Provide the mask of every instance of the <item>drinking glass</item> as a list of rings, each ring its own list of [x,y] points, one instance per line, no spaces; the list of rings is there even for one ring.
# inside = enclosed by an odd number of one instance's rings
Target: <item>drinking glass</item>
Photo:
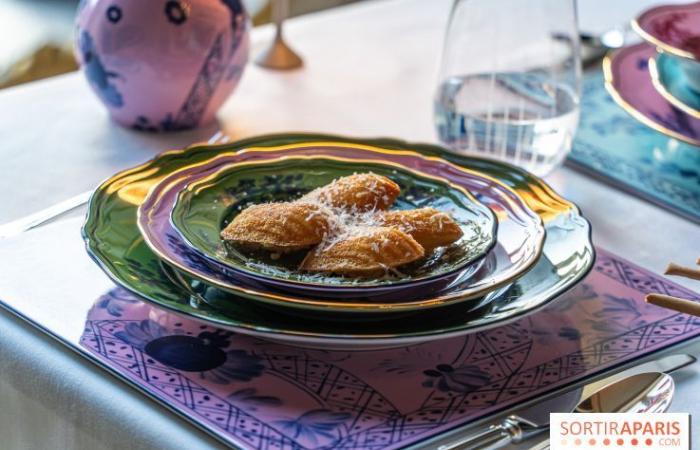
[[[454,151],[473,153],[514,163],[540,176],[545,175],[562,162],[571,147],[579,116],[581,65],[575,0],[455,0],[451,11],[445,39],[435,104],[435,120],[439,139]]]

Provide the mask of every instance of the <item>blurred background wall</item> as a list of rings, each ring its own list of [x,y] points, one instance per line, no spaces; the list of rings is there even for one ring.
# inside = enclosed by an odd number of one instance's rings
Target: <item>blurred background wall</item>
[[[79,0],[0,0],[0,88],[2,88],[68,72],[77,69],[72,53],[73,19]],[[290,16],[300,15],[354,2],[360,0],[290,0]],[[244,0],[255,25],[267,23],[270,19],[270,7],[269,0]]]

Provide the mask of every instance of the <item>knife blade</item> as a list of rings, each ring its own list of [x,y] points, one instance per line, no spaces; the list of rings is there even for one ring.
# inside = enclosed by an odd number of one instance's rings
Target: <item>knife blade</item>
[[[21,234],[50,222],[88,203],[94,190],[89,190],[54,204],[53,205],[24,217],[0,225],[0,239],[11,237]],[[230,139],[227,136],[218,130],[206,143],[210,145],[227,143]]]
[[[93,191],[87,191],[55,204],[49,207],[19,219],[0,225],[0,239],[15,236],[44,224],[59,217],[88,203],[88,202]]]
[[[599,390],[623,378],[642,373],[651,372],[663,372],[667,373],[684,367],[696,361],[693,356],[685,354],[675,354],[666,356],[631,367],[580,387],[572,389],[541,402],[518,409],[499,424],[492,424],[482,431],[477,433],[459,437],[449,436],[439,441],[430,443],[430,448],[436,448],[440,450],[454,450],[459,448],[478,449],[495,449],[511,443],[517,443],[548,430],[549,426],[549,414],[555,412],[571,412],[582,399]]]

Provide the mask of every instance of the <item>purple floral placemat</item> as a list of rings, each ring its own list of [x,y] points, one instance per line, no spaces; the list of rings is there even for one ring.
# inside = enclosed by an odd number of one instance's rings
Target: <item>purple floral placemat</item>
[[[333,352],[295,348],[221,330],[201,322],[183,318],[143,302],[118,288],[98,299],[88,316],[81,344],[99,360],[152,395],[235,446],[250,449],[310,449],[333,448],[375,450],[409,445],[603,370],[700,335],[700,319],[644,304],[643,294],[653,291],[700,300],[698,295],[600,249],[595,268],[582,283],[546,309],[508,325],[472,335],[398,349],[357,352]]]

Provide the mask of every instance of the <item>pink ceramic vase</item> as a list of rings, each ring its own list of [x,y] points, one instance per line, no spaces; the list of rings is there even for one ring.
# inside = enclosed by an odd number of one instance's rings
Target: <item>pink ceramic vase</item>
[[[78,10],[76,33],[76,53],[83,70],[92,88],[117,122],[125,126],[145,131],[166,131],[187,129],[205,125],[213,121],[216,112],[238,84],[248,58],[250,21],[240,0],[83,0]]]

